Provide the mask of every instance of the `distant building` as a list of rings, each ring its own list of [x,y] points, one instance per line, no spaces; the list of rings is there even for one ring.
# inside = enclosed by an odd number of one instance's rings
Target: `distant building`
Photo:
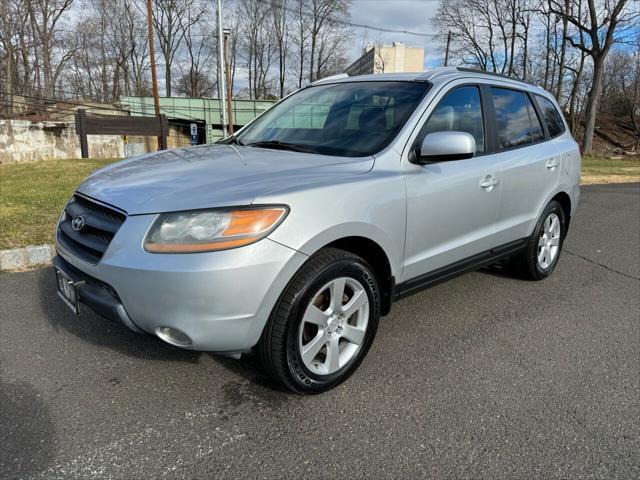
[[[399,42],[393,42],[393,45],[368,45],[364,50],[362,56],[345,69],[345,73],[351,76],[366,74],[373,74],[399,72],[416,72],[423,71],[424,51],[423,47],[411,47]]]

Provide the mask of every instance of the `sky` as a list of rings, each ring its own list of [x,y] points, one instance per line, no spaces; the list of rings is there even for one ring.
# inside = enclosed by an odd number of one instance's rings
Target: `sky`
[[[435,33],[431,20],[439,5],[440,0],[351,0],[351,22],[392,29],[404,30],[430,34]],[[441,43],[433,38],[396,33],[386,33],[360,28],[354,28],[354,45],[349,51],[348,56],[349,60],[354,60],[360,56],[363,43],[363,37],[368,37],[369,41],[377,40],[379,35],[385,44],[389,44],[394,41],[399,41],[411,46],[422,46],[425,50],[425,67],[443,64],[444,54]]]

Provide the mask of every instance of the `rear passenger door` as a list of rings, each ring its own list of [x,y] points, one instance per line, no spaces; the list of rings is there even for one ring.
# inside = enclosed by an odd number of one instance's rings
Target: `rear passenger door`
[[[502,197],[496,227],[496,245],[502,245],[529,236],[532,230],[543,202],[556,189],[561,165],[561,157],[555,142],[549,141],[547,132],[541,120],[539,111],[528,92],[508,87],[492,85],[485,87],[490,99],[490,106],[493,110],[495,151],[494,156],[500,167],[502,174]]]
[[[545,96],[534,94],[532,98],[536,104],[545,128],[546,128],[547,137],[555,144],[562,158],[562,167],[560,171],[559,183],[568,186],[575,186],[579,181],[580,153],[579,146],[568,131],[565,123],[557,105],[550,99]]]

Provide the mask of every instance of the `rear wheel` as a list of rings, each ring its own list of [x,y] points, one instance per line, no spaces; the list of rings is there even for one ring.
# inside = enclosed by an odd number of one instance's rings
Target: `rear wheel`
[[[299,393],[319,393],[332,388],[350,376],[359,365],[366,354],[375,336],[380,315],[380,295],[376,277],[369,265],[360,257],[338,249],[327,248],[320,251],[306,262],[287,287],[271,315],[258,346],[258,353],[268,373],[285,386]]]
[[[551,201],[542,213],[524,250],[512,258],[510,262],[513,272],[524,278],[534,280],[542,280],[551,274],[555,268],[561,252],[566,231],[566,221],[563,209],[557,201]]]

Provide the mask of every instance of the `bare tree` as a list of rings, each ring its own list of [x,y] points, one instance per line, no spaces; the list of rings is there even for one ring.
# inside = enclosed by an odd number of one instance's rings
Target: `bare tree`
[[[42,67],[42,89],[45,96],[52,97],[54,93],[54,86],[67,61],[71,58],[73,52],[67,51],[55,60],[54,55],[57,50],[59,37],[57,35],[63,15],[69,10],[73,0],[25,0],[30,17],[31,26],[35,41],[33,48],[36,59],[36,68]]]
[[[441,3],[434,20],[434,24],[443,38],[451,31],[453,35],[453,43],[450,49],[450,56],[468,64],[475,65],[485,70],[516,75],[515,66],[516,51],[520,34],[520,29],[523,25],[522,11],[526,10],[523,0],[451,0]]]
[[[178,83],[178,93],[194,98],[214,95],[217,83],[211,79],[215,78],[211,71],[211,66],[216,64],[217,46],[213,32],[208,26],[213,24],[213,20],[196,23],[187,22],[185,33],[185,39],[186,61],[179,65],[182,75]]]
[[[259,61],[258,58],[263,52],[263,48],[260,44],[263,34],[264,26],[268,13],[267,7],[261,0],[241,0],[239,7],[239,13],[242,20],[241,25],[244,35],[242,49],[242,55],[245,60],[248,72],[248,79],[249,97],[253,96],[257,98],[258,92]]]
[[[125,7],[123,17],[127,27],[126,39],[128,39],[127,68],[126,94],[131,95],[145,95],[150,93],[149,77],[150,69],[148,31],[145,25],[144,19],[138,10],[132,7],[131,3],[125,2]]]
[[[306,60],[308,56],[309,33],[311,28],[311,24],[309,16],[306,13],[306,0],[295,0],[295,18],[293,22],[294,24],[295,34],[293,37],[293,43],[296,49],[297,65],[297,84],[298,88],[301,88],[305,77]]]
[[[568,15],[571,6],[570,4],[571,0],[564,0],[564,5],[562,17],[561,49],[560,53],[558,71],[558,75],[555,95],[557,99],[560,99],[562,92],[565,65],[567,41],[568,23]]]
[[[165,79],[165,96],[170,97],[172,93],[172,68],[176,55],[182,44],[188,29],[199,21],[205,12],[205,5],[198,0],[155,0],[153,20],[155,30],[164,59]]]
[[[590,56],[593,64],[593,75],[587,101],[585,116],[585,126],[582,144],[583,151],[588,154],[592,152],[592,148],[598,104],[602,91],[602,84],[605,62],[611,48],[617,39],[616,34],[619,29],[638,18],[638,13],[625,9],[629,0],[604,0],[597,5],[595,0],[587,0],[587,11],[579,16],[572,11],[566,13],[560,0],[548,0],[549,12],[558,15],[566,15],[567,21],[577,30],[585,34],[581,41],[576,41],[573,35],[568,34],[564,37],[573,47],[578,49]],[[572,0],[572,3],[584,1],[585,0]]]
[[[29,14],[24,3],[19,0],[8,0],[0,4],[0,78],[4,79],[1,90],[6,93],[0,93],[0,97],[4,97],[7,115],[11,113],[13,107],[12,98],[13,93],[31,93],[31,82],[32,64],[28,59],[28,52],[32,45],[32,36],[30,31]]]
[[[638,37],[637,44],[630,50],[623,50],[612,53],[607,61],[606,69],[607,87],[603,94],[602,104],[606,102],[608,112],[618,117],[628,120],[628,124],[636,140],[631,146],[636,151],[640,145],[640,37]]]
[[[309,73],[309,80],[313,81],[318,78],[319,74],[323,69],[317,65],[323,63],[326,65],[328,52],[335,49],[336,45],[330,46],[335,43],[331,38],[330,31],[338,31],[340,30],[338,21],[346,16],[348,11],[349,5],[348,0],[309,0],[308,8],[302,14],[306,14],[310,16],[310,28]]]
[[[286,69],[289,46],[289,34],[288,29],[289,25],[287,7],[288,9],[288,0],[275,0],[272,4],[271,12],[274,38],[277,46],[278,66],[278,74],[279,98],[284,97],[285,93]]]

